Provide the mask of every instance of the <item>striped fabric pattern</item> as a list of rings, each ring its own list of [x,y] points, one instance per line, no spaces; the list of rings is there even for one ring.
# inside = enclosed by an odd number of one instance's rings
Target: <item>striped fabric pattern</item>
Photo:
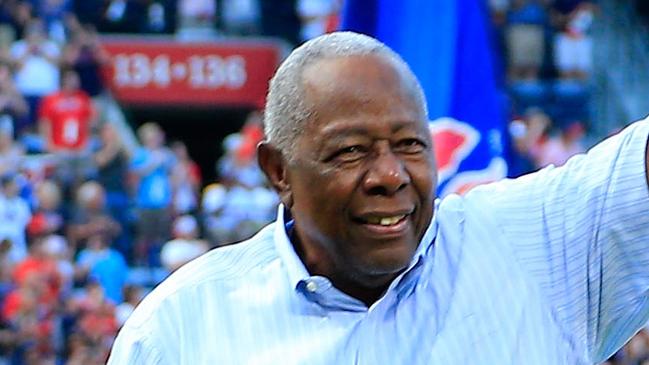
[[[649,190],[646,179],[645,152],[649,130],[649,120],[635,123],[582,156],[573,157],[563,168],[547,168],[533,175],[476,188],[464,197],[452,196],[436,202],[436,214],[408,270],[395,279],[381,299],[369,307],[337,290],[325,277],[310,276],[288,241],[281,206],[278,220],[244,243],[214,250],[180,269],[151,293],[136,310],[118,336],[108,364],[368,364],[457,364],[566,365],[599,363],[616,350],[649,319]]]

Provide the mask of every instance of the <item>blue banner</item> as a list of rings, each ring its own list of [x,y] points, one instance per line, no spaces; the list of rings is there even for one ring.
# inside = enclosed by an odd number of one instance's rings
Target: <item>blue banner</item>
[[[506,176],[507,166],[503,158],[504,100],[495,80],[494,54],[492,49],[486,8],[481,0],[346,0],[343,11],[342,28],[370,35],[384,42],[402,56],[418,77],[426,94],[429,111],[430,127],[435,143],[435,151],[438,162],[440,195],[456,192],[462,193],[478,184],[497,180]]]

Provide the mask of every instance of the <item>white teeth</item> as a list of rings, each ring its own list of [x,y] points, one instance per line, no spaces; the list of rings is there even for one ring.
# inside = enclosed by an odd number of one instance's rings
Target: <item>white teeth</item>
[[[373,217],[367,218],[368,223],[373,224],[378,224],[384,226],[388,226],[393,225],[397,223],[405,217],[407,215],[398,215],[400,216],[386,217],[381,218],[377,217]]]

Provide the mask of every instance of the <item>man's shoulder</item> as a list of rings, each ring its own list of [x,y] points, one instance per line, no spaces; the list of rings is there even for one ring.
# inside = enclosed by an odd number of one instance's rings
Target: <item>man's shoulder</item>
[[[451,194],[439,199],[436,203],[435,214],[439,223],[443,223],[449,220],[458,221],[464,220],[464,216],[466,212],[467,206],[466,207],[467,201],[466,196],[455,194]]]
[[[437,221],[441,229],[446,230],[450,229],[462,231],[468,227],[472,227],[476,225],[484,226],[494,224],[493,217],[492,194],[498,194],[498,182],[479,186],[472,189],[464,195],[451,194],[438,201],[435,213]]]
[[[183,266],[166,279],[148,295],[138,307],[129,321],[135,327],[147,322],[152,316],[159,315],[161,311],[171,310],[170,307],[181,306],[184,301],[191,301],[207,289],[221,294],[225,297],[229,288],[236,288],[238,284],[246,282],[246,277],[253,275],[278,258],[273,241],[274,224],[270,224],[248,240],[233,245],[217,248],[210,251]]]
[[[219,281],[240,278],[261,267],[265,264],[277,258],[273,237],[274,224],[270,224],[261,230],[251,238],[242,242],[213,249],[182,267],[169,278],[170,283],[174,284],[183,283],[190,285],[199,284],[205,281]]]
[[[60,103],[64,100],[64,96],[61,91],[56,91],[51,93],[44,96],[41,102],[41,108],[44,112],[49,113],[57,109]]]

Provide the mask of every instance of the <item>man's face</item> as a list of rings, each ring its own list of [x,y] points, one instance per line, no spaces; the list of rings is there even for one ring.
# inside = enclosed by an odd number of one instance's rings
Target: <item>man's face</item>
[[[376,56],[355,56],[323,60],[307,67],[303,75],[306,102],[313,106],[314,116],[299,139],[287,172],[296,232],[303,246],[313,245],[323,248],[333,266],[333,271],[361,284],[370,285],[378,278],[392,276],[405,268],[412,258],[419,242],[432,218],[436,171],[425,112],[416,104],[414,85],[407,81],[390,61]]]

